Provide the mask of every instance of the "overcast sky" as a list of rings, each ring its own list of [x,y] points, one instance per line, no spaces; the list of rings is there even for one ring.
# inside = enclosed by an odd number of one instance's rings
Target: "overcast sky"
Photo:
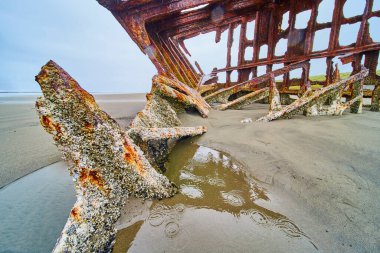
[[[23,91],[40,91],[38,84],[34,81],[34,77],[45,63],[50,59],[54,60],[79,82],[82,87],[91,92],[143,92],[149,90],[152,76],[156,73],[155,68],[149,60],[130,39],[128,35],[108,10],[101,6],[94,0],[46,0],[30,1],[0,0],[0,90]]]
[[[94,0],[44,0],[32,1],[0,0],[0,91],[40,91],[38,84],[34,81],[34,77],[39,71],[41,66],[51,59],[55,61],[65,69],[80,83],[82,87],[91,92],[146,92],[150,90],[152,76],[156,73],[154,66],[132,41],[114,17]],[[191,40],[186,43],[193,56],[191,60],[197,60],[207,73],[214,67],[224,67],[226,55],[226,32],[222,37],[222,41],[217,45],[213,42],[215,35],[210,33]],[[320,12],[319,22],[331,20],[333,0],[324,0]],[[348,0],[353,6],[345,9],[345,16],[357,15],[363,8],[365,0]],[[344,32],[341,42],[350,42],[356,35],[354,26],[348,26]],[[374,18],[371,31],[380,42],[380,18]],[[325,69],[323,62],[314,61],[312,74],[324,73]],[[317,36],[319,46],[323,47],[323,41],[328,39],[328,32]],[[308,12],[298,17],[299,24],[306,23],[308,19]],[[375,0],[375,9],[380,9],[380,0]],[[279,46],[279,52],[285,49],[286,41],[283,46]]]

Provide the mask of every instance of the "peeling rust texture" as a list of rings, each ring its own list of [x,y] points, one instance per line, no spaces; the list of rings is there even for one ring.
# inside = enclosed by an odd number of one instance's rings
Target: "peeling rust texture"
[[[259,77],[255,77],[250,80],[231,86],[226,88],[220,89],[206,96],[205,99],[207,102],[211,103],[215,102],[226,103],[232,95],[236,94],[242,91],[253,92],[261,89],[266,86],[270,87],[269,86],[269,82],[276,77],[284,74],[296,69],[300,68],[304,69],[308,66],[307,62],[299,62],[301,63],[296,63],[263,75]]]
[[[188,107],[192,107],[196,108],[203,117],[207,117],[211,108],[207,102],[204,99],[197,90],[195,90],[179,81],[174,79],[171,79],[161,75],[156,75],[158,76],[153,77],[153,89],[164,97],[174,99],[174,100],[183,104]]]
[[[110,252],[116,235],[115,223],[120,215],[120,209],[123,205],[126,197],[133,195],[144,198],[164,198],[173,196],[178,188],[164,176],[158,172],[170,150],[170,143],[184,137],[199,135],[207,131],[205,127],[173,127],[181,124],[170,102],[165,100],[153,89],[153,94],[148,94],[148,102],[144,110],[138,114],[128,132],[121,129],[119,125],[106,113],[99,108],[92,95],[83,90],[73,78],[53,61],[49,61],[36,77],[44,96],[36,100],[36,107],[42,127],[52,135],[56,145],[62,153],[69,166],[69,171],[75,183],[77,199],[53,252]],[[199,94],[193,93],[190,88],[182,90],[189,98],[193,98],[194,102],[193,106],[204,106]]]
[[[365,81],[365,85],[374,85],[374,88],[363,90],[363,96],[372,98],[372,111],[379,111],[379,91],[380,77],[376,75],[379,57],[380,43],[371,37],[369,19],[380,17],[380,10],[373,10],[374,0],[360,0],[365,2],[365,7],[361,15],[350,17],[345,17],[343,11],[345,5],[349,3],[345,0],[336,0],[331,20],[321,23],[317,21],[319,9],[322,0],[309,1],[283,0],[268,1],[262,0],[242,0],[238,1],[220,0],[169,0],[165,1],[145,0],[97,0],[100,4],[109,9],[134,41],[149,58],[156,67],[159,74],[175,79],[195,89],[199,89],[203,95],[206,91],[229,87],[249,80],[258,77],[258,67],[266,66],[266,72],[270,73],[277,63],[286,66],[299,62],[308,62],[312,59],[323,59],[326,63],[326,69],[325,80],[317,83],[327,86],[335,82],[333,61],[334,57],[340,57],[343,64],[352,64],[353,68],[352,74],[359,72],[361,61],[365,57],[365,67],[369,69],[369,74]],[[214,74],[221,74],[226,75],[226,82],[221,85],[216,85],[217,79],[210,78],[210,74],[204,74],[197,61],[191,64],[187,56],[191,55],[184,43],[187,39],[209,32],[215,32],[215,43],[219,42],[223,32],[228,32],[226,63],[224,68],[213,70]],[[310,65],[302,69],[302,79],[290,78],[289,73],[283,73],[284,78],[279,87],[279,93],[298,95],[297,91],[288,87],[295,86],[300,86],[303,91],[309,81]],[[358,24],[360,27],[354,42],[348,45],[341,45],[339,41],[342,26]],[[327,29],[330,33],[327,47],[318,51],[313,49],[319,42],[316,36],[318,32]],[[300,29],[296,24],[298,14],[305,11],[310,11],[310,18]],[[276,55],[276,46],[282,38],[287,40],[287,51],[280,55]],[[231,55],[234,42],[238,45],[238,59],[237,64],[231,62]],[[250,22],[255,22],[254,34],[250,34],[254,39],[247,39],[248,31],[247,27]],[[253,53],[250,59],[245,58],[247,48],[253,48]],[[352,86],[343,95],[352,99]],[[231,80],[231,75],[235,70],[238,74],[237,82]],[[234,38],[234,31],[239,25],[240,29],[239,38]],[[172,96],[179,95],[174,91],[166,88],[166,93]],[[267,52],[265,56],[261,57],[262,46],[267,46]],[[284,20],[283,15],[289,11],[289,20]],[[210,79],[209,83],[202,82]],[[206,88],[207,84],[212,85]]]
[[[376,75],[379,57],[380,44],[371,37],[369,26],[370,18],[380,18],[380,10],[372,11],[374,0],[365,0],[365,9],[361,15],[345,18],[343,10],[347,0],[336,0],[331,22],[317,23],[318,9],[322,0],[307,1],[287,0],[242,0],[238,1],[222,0],[96,0],[109,10],[141,50],[152,61],[158,73],[153,79],[151,92],[147,95],[147,104],[131,123],[130,128],[125,131],[108,115],[100,109],[91,95],[81,88],[73,78],[55,63],[51,61],[43,67],[36,80],[40,85],[44,95],[35,102],[42,127],[49,133],[69,164],[69,171],[75,182],[77,200],[55,248],[54,252],[106,252],[111,251],[115,236],[114,224],[120,215],[120,208],[128,195],[162,198],[172,196],[178,189],[165,177],[156,171],[164,170],[163,164],[175,141],[184,137],[202,134],[207,130],[203,127],[183,128],[176,113],[186,110],[197,110],[202,117],[207,117],[211,109],[209,103],[220,103],[217,108],[221,109],[236,108],[264,99],[270,104],[270,113],[258,121],[269,121],[281,118],[288,118],[299,112],[309,115],[339,115],[348,108],[354,113],[361,113],[363,97],[371,97],[371,110],[379,112],[380,86],[380,77]],[[225,67],[213,70],[210,74],[204,73],[198,62],[191,63],[186,55],[191,56],[184,43],[188,39],[208,32],[215,32],[215,43],[220,42],[223,31],[227,33],[227,51]],[[313,91],[311,86],[316,83],[310,80],[311,59],[322,59],[326,61],[325,80],[317,82],[324,87]],[[357,23],[361,25],[355,41],[349,45],[340,45],[339,38],[342,26]],[[324,29],[330,29],[328,47],[315,52],[316,33]],[[336,57],[344,64],[351,64],[353,69],[350,78],[340,81],[339,70],[333,64]],[[304,11],[310,11],[310,18],[301,29],[296,26],[297,15]],[[276,56],[276,46],[282,39],[287,40],[287,51]],[[247,38],[247,27],[250,22],[255,22],[253,40]],[[238,59],[236,64],[232,62],[233,43],[237,43]],[[302,68],[302,78],[291,78],[290,71]],[[258,67],[266,66],[266,73],[258,77]],[[253,48],[252,58],[245,59],[247,48]],[[286,28],[282,29],[283,17],[289,11]],[[225,84],[217,81],[220,74],[226,75]],[[267,47],[267,54],[261,58],[262,45]],[[240,26],[239,38],[234,38],[235,31]],[[364,85],[373,85],[373,89],[362,90]],[[299,95],[299,99],[293,101],[289,95]],[[234,70],[237,74],[237,80],[231,80]],[[283,76],[282,81],[274,81],[277,76]],[[341,102],[342,95],[349,100],[345,103]],[[364,56],[364,68],[360,67]],[[289,104],[283,107],[280,103]]]
[[[128,134],[131,135],[136,135],[140,137],[142,141],[146,142],[154,140],[162,140],[169,139],[186,137],[200,135],[206,132],[207,130],[208,129],[202,126],[200,127],[196,127],[195,129],[192,127],[185,127],[163,128],[132,128]]]
[[[187,109],[196,109],[203,117],[207,117],[209,112],[210,107],[203,98],[198,91],[188,86],[177,80],[160,75],[155,75],[152,81],[152,90],[147,96],[147,103],[143,111],[139,112],[133,121],[129,133],[131,137],[136,142],[146,155],[148,161],[162,172],[165,171],[165,163],[168,155],[174,145],[175,141],[185,137],[193,136],[202,134],[207,131],[205,127],[185,128],[178,127],[182,124],[177,116],[177,112],[181,112]]]
[[[348,78],[313,92],[307,92],[299,99],[279,111],[272,111],[267,115],[257,120],[257,121],[266,122],[282,118],[290,118],[297,113],[306,110],[305,114],[318,115],[341,115],[344,110],[356,103],[358,103],[353,109],[351,106],[351,112],[357,113],[361,112],[363,94],[362,89],[365,77],[368,76],[369,71],[363,67],[363,70],[356,74]],[[341,103],[341,96],[343,89],[353,84],[354,84],[357,95],[350,101],[346,103]],[[328,99],[333,100],[326,108],[324,105]]]

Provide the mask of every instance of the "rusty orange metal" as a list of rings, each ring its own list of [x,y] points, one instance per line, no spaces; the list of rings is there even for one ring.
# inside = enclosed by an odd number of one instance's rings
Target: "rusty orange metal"
[[[380,77],[376,75],[379,57],[380,43],[373,40],[369,27],[371,18],[380,18],[380,10],[372,10],[374,0],[365,0],[365,8],[360,16],[345,17],[343,10],[346,4],[347,0],[336,0],[331,20],[323,23],[318,22],[319,10],[322,0],[303,1],[291,0],[243,0],[239,1],[221,0],[169,0],[165,1],[143,0],[131,0],[127,1],[113,0],[97,0],[100,4],[107,8],[115,17],[142,51],[148,56],[157,69],[158,73],[167,77],[173,77],[191,87],[196,88],[204,74],[196,61],[193,66],[186,56],[191,54],[186,48],[184,41],[204,33],[215,32],[215,43],[220,42],[222,32],[228,32],[226,63],[225,68],[217,69],[215,73],[224,73],[226,77],[226,88],[235,84],[231,79],[231,73],[236,70],[238,74],[237,83],[242,83],[258,76],[258,70],[259,66],[265,66],[267,73],[272,72],[274,64],[281,64],[285,66],[302,61],[323,58],[326,62],[326,80],[321,82],[325,86],[333,84],[334,75],[333,59],[340,56],[343,64],[352,64],[353,68],[352,74],[359,73],[361,60],[365,57],[364,66],[369,69],[369,75],[366,79],[367,84],[375,85],[374,90],[364,91],[365,96],[372,96],[380,82]],[[356,24],[360,26],[355,43],[348,45],[340,45],[339,40],[342,26]],[[310,65],[303,68],[301,81],[289,78],[289,73],[284,73],[284,78],[280,93],[288,93],[290,85],[306,85],[310,74]],[[330,29],[330,36],[327,48],[317,51],[312,48],[319,41],[315,37],[317,32],[326,29]],[[303,28],[297,28],[296,23],[297,15],[305,11],[310,11],[310,18]],[[275,55],[275,48],[281,39],[287,39],[287,49],[285,54]],[[238,62],[234,66],[231,60],[232,43],[238,43]],[[247,39],[247,24],[255,21],[254,39]],[[253,54],[251,59],[245,59],[246,48],[253,48]],[[285,13],[289,13],[287,28],[281,28]],[[265,44],[269,48],[264,58],[259,57],[262,48]],[[239,38],[234,38],[234,32],[240,25],[240,33]]]

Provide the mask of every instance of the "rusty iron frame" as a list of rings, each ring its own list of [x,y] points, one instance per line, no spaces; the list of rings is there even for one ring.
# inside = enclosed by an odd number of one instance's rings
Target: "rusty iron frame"
[[[376,88],[368,96],[372,96],[372,110],[379,111],[380,77],[376,75],[379,58],[380,43],[373,42],[369,29],[369,19],[375,17],[380,18],[380,11],[372,11],[374,0],[361,0],[366,2],[364,14],[348,18],[344,17],[343,8],[347,0],[335,0],[332,22],[317,23],[318,8],[322,0],[299,1],[291,0],[97,0],[100,4],[109,9],[139,47],[150,59],[159,73],[154,77],[151,93],[147,94],[147,105],[135,118],[126,132],[108,114],[101,110],[92,96],[88,93],[65,71],[53,61],[49,61],[35,78],[44,94],[35,102],[42,126],[53,136],[53,140],[68,162],[70,173],[74,180],[77,193],[77,200],[53,252],[111,252],[116,232],[115,223],[120,216],[126,197],[130,195],[146,198],[164,198],[173,196],[179,189],[158,171],[163,171],[163,164],[174,142],[179,139],[203,134],[207,131],[206,127],[182,127],[176,113],[188,109],[195,109],[204,117],[208,116],[211,108],[208,103],[216,97],[226,99],[230,96],[238,94],[234,101],[223,104],[221,109],[237,107],[268,98],[270,113],[257,120],[266,122],[281,118],[289,118],[302,111],[307,115],[340,115],[348,108],[354,113],[360,113],[366,93],[363,89],[363,84],[372,84]],[[228,33],[226,65],[222,70],[214,68],[211,74],[205,74],[197,62],[194,67],[186,56],[190,54],[185,45],[184,40],[212,31],[216,33],[215,42],[220,42],[223,31]],[[313,92],[310,83],[310,59],[326,58],[326,79],[324,87]],[[341,25],[361,23],[355,44],[344,46],[338,44]],[[315,32],[327,28],[331,29],[328,48],[320,51],[313,51]],[[343,64],[351,63],[353,70],[349,78],[341,81],[338,68],[333,69],[333,58],[339,56]],[[233,66],[231,59],[234,31],[240,25],[237,66]],[[311,10],[311,18],[304,29],[295,29],[297,15],[306,10]],[[291,94],[290,85],[299,85],[298,99],[282,107],[281,96]],[[286,54],[280,56],[275,55],[276,44],[285,37],[288,41]],[[255,21],[254,40],[247,40],[247,23]],[[289,73],[295,69],[302,69],[302,78],[291,80]],[[289,12],[288,28],[281,30],[283,14]],[[226,83],[217,83],[217,73],[226,72]],[[266,58],[260,59],[260,49],[264,45],[269,46]],[[252,59],[245,60],[245,52],[248,47],[253,47]],[[266,74],[258,76],[257,68],[266,65]],[[238,82],[232,82],[230,74],[234,71],[238,72]],[[346,91],[350,100],[344,103],[340,100]],[[276,83],[275,76],[284,76],[282,83]],[[284,67],[274,70],[272,65],[282,63]],[[364,66],[360,66],[364,55]]]
[[[372,11],[373,0],[365,0],[365,8],[362,15],[350,17],[344,17],[343,8],[347,0],[336,0],[331,22],[317,23],[318,8],[322,0],[301,1],[291,0],[277,0],[273,1],[255,0],[232,1],[228,0],[167,0],[163,1],[143,0],[97,0],[100,4],[109,9],[139,47],[151,60],[160,74],[174,77],[192,87],[196,87],[203,73],[196,61],[194,68],[186,56],[191,54],[186,48],[184,41],[203,33],[215,32],[215,42],[219,42],[223,32],[227,30],[228,36],[226,62],[226,67],[215,72],[226,72],[226,87],[236,84],[231,81],[231,72],[238,71],[238,82],[243,82],[257,76],[257,69],[261,66],[266,66],[266,71],[271,72],[274,64],[281,64],[288,65],[296,62],[321,58],[326,58],[326,81],[322,83],[325,87],[333,82],[333,58],[339,56],[344,64],[351,63],[353,67],[352,74],[358,73],[363,55],[365,58],[365,65],[369,70],[369,75],[366,79],[366,84],[375,84],[374,90],[378,89],[380,77],[375,74],[378,63],[380,44],[373,41],[369,31],[369,19],[376,17],[380,18],[380,10]],[[339,36],[342,25],[360,23],[360,28],[355,43],[345,46],[339,45]],[[324,29],[330,29],[330,37],[328,47],[320,51],[313,51],[314,39],[316,32]],[[310,9],[312,13],[305,29],[295,29],[297,14]],[[238,64],[234,66],[231,61],[231,49],[234,42],[234,30],[237,26],[241,27],[239,37],[235,43],[238,43]],[[288,39],[288,44],[286,54],[279,56],[275,56],[275,48],[280,39]],[[254,40],[247,39],[246,32],[247,23],[255,20]],[[289,11],[288,28],[281,30],[283,15]],[[284,83],[282,87],[289,87],[295,82],[289,78],[288,72],[284,76]],[[259,59],[260,48],[264,45],[268,46],[267,57]],[[244,60],[245,52],[248,47],[253,47],[252,60]],[[303,71],[301,80],[309,79],[310,66]],[[365,96],[372,96],[374,92],[364,91]],[[304,81],[300,85],[307,85]],[[288,92],[286,88],[281,92]]]

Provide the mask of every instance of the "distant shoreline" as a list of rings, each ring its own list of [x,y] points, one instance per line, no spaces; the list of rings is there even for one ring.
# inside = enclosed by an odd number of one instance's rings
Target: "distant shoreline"
[[[15,93],[6,93],[0,92],[0,140],[0,159],[1,163],[0,170],[0,188],[9,184],[20,178],[48,165],[61,160],[61,155],[57,148],[54,146],[50,135],[45,132],[41,126],[34,105],[37,97],[42,95],[42,93],[25,93],[21,92]],[[117,94],[114,93],[106,94],[93,93],[95,99],[102,109],[106,112],[123,126],[128,125],[131,118],[144,108],[146,101],[145,93]]]

